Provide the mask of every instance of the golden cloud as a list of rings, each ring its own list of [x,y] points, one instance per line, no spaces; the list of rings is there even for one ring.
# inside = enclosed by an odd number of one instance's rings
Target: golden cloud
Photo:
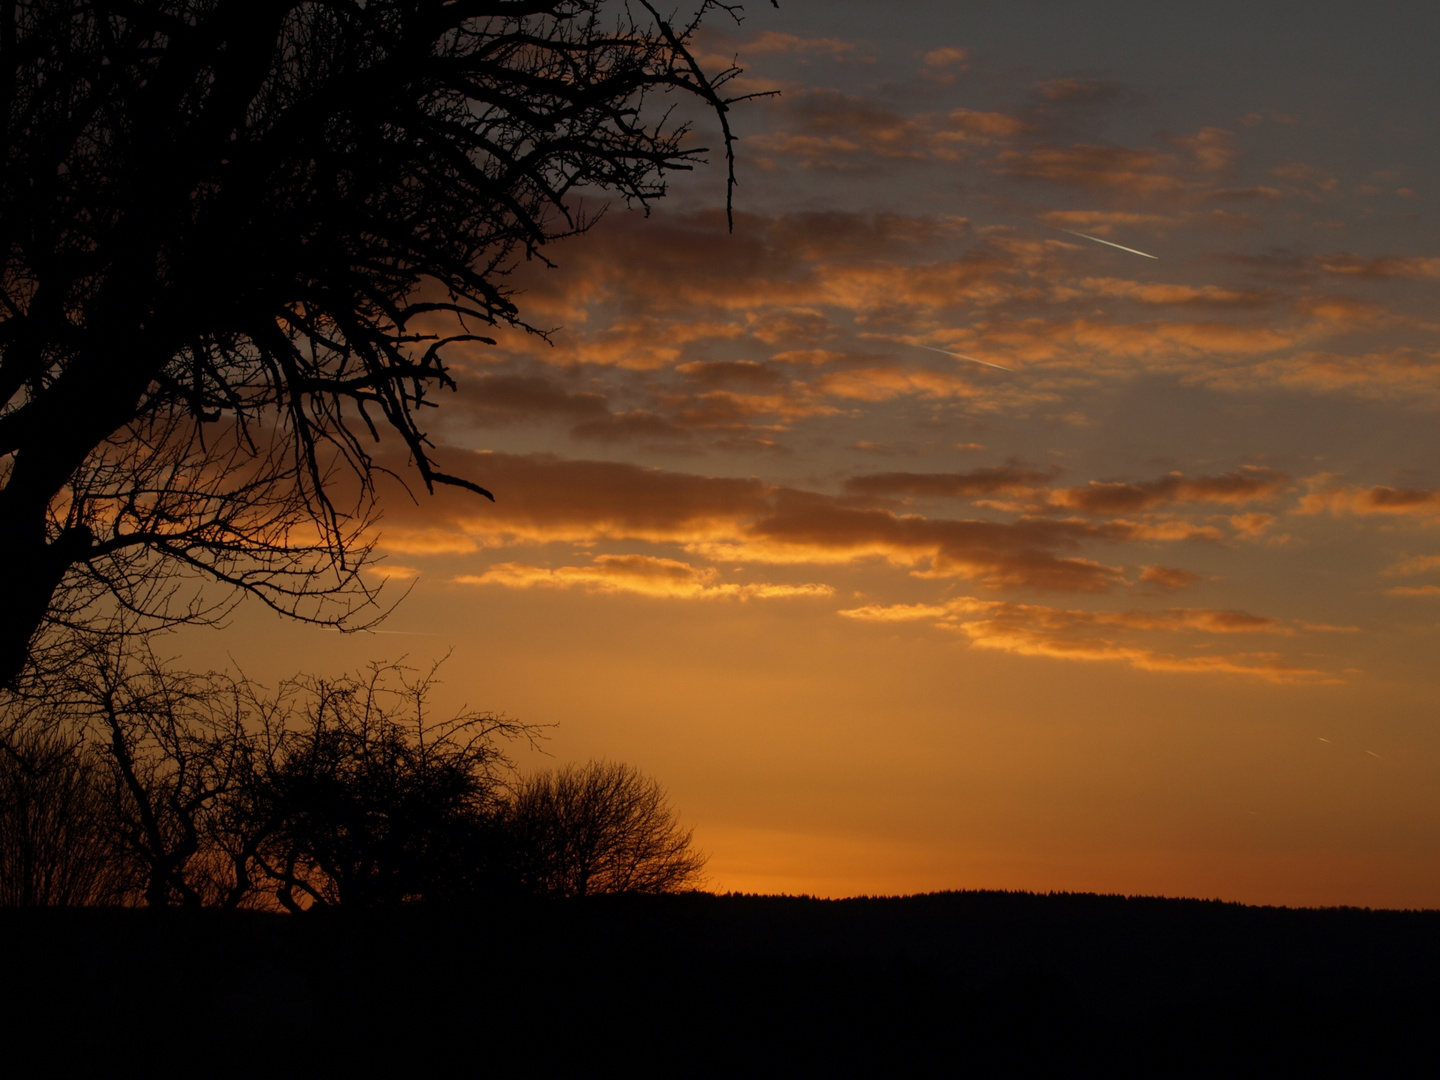
[[[1336,516],[1400,516],[1428,518],[1440,513],[1440,491],[1383,486],[1357,487],[1338,482],[1330,474],[1322,474],[1305,481],[1312,490],[1301,499],[1294,513],[1308,515],[1327,513]]]
[[[383,562],[365,568],[366,573],[383,580],[411,580],[419,575],[419,570],[413,567]]]
[[[824,598],[833,595],[834,589],[828,585],[811,583],[796,585],[766,583],[740,584],[719,582],[716,569],[697,567],[677,560],[640,555],[599,555],[590,565],[549,568],[511,562],[493,565],[480,575],[460,575],[454,579],[458,584],[497,585],[515,589],[542,588],[579,588],[598,593],[627,593],[656,598],[679,599],[720,599]]]
[[[963,577],[999,587],[1103,593],[1124,580],[1122,571],[1078,554],[1081,546],[1166,538],[1153,524],[1120,521],[1094,522],[1076,518],[1024,517],[1011,521],[935,518],[856,503],[856,495],[836,496],[764,484],[760,480],[707,477],[613,462],[567,460],[545,454],[511,455],[486,452],[451,470],[478,478],[498,496],[494,506],[437,499],[397,513],[378,538],[382,549],[419,554],[473,551],[521,543],[632,541],[675,544],[708,560],[765,564],[840,564],[879,560],[927,577]],[[1196,531],[1176,528],[1168,536],[1195,536]]]
[[[1138,634],[1167,633],[1196,633],[1214,635],[1267,634],[1291,635],[1295,632],[1275,619],[1239,611],[1187,608],[1158,611],[1092,612],[960,597],[941,605],[874,605],[841,611],[843,617],[874,622],[933,620],[938,627],[962,633],[972,646],[1030,656],[1079,661],[1119,662],[1141,670],[1182,673],[1238,674],[1280,683],[1334,681],[1322,671],[1293,664],[1274,652],[1251,652],[1223,655],[1162,652],[1131,640]]]

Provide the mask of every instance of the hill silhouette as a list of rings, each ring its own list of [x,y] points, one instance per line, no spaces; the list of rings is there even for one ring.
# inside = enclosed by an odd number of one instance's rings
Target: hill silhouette
[[[1440,998],[1440,912],[1265,908],[1209,901],[1068,894],[952,892],[908,897],[838,900],[730,895],[615,896],[464,907],[413,906],[368,912],[339,909],[296,916],[252,912],[98,909],[14,909],[0,912],[7,971],[2,1010],[7,1046],[60,1060],[67,1056],[201,1055],[223,1073],[280,1061],[315,1067],[453,1067],[541,1076],[596,1070],[673,1075],[920,1069],[1005,1076],[1045,1066],[1074,1074],[1212,1075],[1219,1071],[1354,1067],[1374,1075],[1438,1049],[1434,1016]]]

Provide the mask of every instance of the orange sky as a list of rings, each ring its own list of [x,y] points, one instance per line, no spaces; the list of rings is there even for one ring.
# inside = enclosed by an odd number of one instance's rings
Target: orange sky
[[[980,887],[1166,893],[1277,903],[1440,906],[1440,736],[1434,654],[1440,630],[1440,354],[1436,12],[1381,3],[1357,26],[1342,3],[1250,5],[785,3],[779,13],[753,4],[744,27],[706,38],[711,63],[739,54],[742,89],[783,91],[742,109],[736,231],[725,233],[719,173],[683,177],[648,217],[616,206],[594,230],[516,273],[522,317],[553,332],[548,342],[516,333],[452,356],[461,388],[436,414],[431,432],[450,468],[497,493],[494,506],[464,495],[386,499],[376,570],[404,600],[378,634],[341,638],[243,609],[228,634],[187,633],[178,646],[192,664],[235,662],[262,679],[404,654],[419,662],[451,651],[445,695],[553,727],[541,764],[596,756],[628,761],[661,778],[709,853],[712,888],[842,895]]]

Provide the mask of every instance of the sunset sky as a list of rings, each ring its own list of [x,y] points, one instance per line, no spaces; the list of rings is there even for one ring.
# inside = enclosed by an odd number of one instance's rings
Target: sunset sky
[[[494,490],[498,500],[385,492],[376,569],[400,604],[377,633],[342,637],[242,608],[228,633],[191,631],[176,644],[191,664],[236,664],[265,680],[404,655],[422,665],[450,650],[441,705],[490,708],[550,728],[545,753],[518,755],[527,768],[598,757],[629,762],[660,778],[711,859],[709,888],[838,896],[968,887],[1199,895],[1258,903],[1440,906],[1440,67],[1440,5],[1395,2],[783,0],[780,11],[752,0],[739,29],[714,20],[700,50],[712,70],[739,58],[735,92],[781,92],[735,108],[739,176],[734,233],[725,232],[723,168],[679,175],[648,216],[616,204],[587,235],[558,244],[514,277],[523,318],[553,332],[452,353],[460,392],[443,397],[429,428],[447,467]]]

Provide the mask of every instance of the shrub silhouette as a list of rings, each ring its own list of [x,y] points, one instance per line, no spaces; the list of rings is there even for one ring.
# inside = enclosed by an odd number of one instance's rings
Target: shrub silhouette
[[[270,750],[256,779],[252,814],[265,838],[257,847],[256,862],[280,904],[293,911],[311,905],[383,906],[413,900],[452,900],[490,894],[505,887],[505,843],[499,827],[502,803],[501,772],[510,765],[496,744],[496,736],[528,733],[528,729],[490,713],[463,713],[443,724],[427,722],[424,703],[434,676],[409,682],[402,668],[374,667],[364,677],[296,683],[303,722],[291,719],[272,733]]]
[[[571,766],[534,775],[516,785],[506,817],[516,846],[520,880],[525,891],[541,895],[579,897],[596,894],[629,892],[652,893],[677,892],[698,885],[706,858],[692,848],[692,830],[681,829],[659,783],[625,764],[592,761],[584,766]]]

